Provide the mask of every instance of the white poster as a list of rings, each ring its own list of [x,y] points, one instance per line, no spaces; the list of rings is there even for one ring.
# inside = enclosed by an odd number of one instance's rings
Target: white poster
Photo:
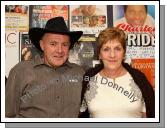
[[[5,40],[6,45],[5,56],[5,76],[8,77],[9,73],[12,67],[13,68],[19,61],[19,32],[15,31],[6,31],[5,38],[6,42]]]
[[[94,34],[98,35],[99,34],[101,30],[105,29],[107,26],[107,6],[105,5],[75,5],[71,5],[70,8],[70,29],[71,31],[75,31],[82,30],[84,34]]]

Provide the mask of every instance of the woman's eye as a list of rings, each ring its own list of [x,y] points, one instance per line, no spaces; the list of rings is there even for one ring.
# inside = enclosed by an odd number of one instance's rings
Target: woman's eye
[[[120,51],[122,49],[119,47],[117,47],[114,49]]]
[[[109,51],[109,48],[104,48],[103,51]]]

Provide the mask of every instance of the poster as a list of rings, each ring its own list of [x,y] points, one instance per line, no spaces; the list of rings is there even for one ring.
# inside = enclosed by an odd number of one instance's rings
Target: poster
[[[73,63],[77,64],[81,66],[86,70],[90,69],[90,68],[94,67],[94,62],[92,61],[97,59],[97,48],[96,44],[95,37],[90,37],[92,36],[85,35],[84,37],[83,35],[79,42],[78,41],[70,51],[69,54],[69,60],[72,64]]]
[[[47,21],[52,18],[55,17],[61,16],[62,17],[65,19],[67,26],[68,24],[68,5],[33,5],[35,6],[31,6],[32,12],[30,22],[31,20],[30,26],[33,27],[37,27],[44,28]]]
[[[155,59],[154,58],[150,59],[152,58],[148,59],[150,58],[146,59],[132,59],[132,67],[133,67],[140,70],[144,73],[145,73],[146,76],[148,80],[151,84],[154,89],[155,89]]]
[[[154,84],[155,82],[154,78],[150,78],[150,76],[153,77],[154,73],[153,69],[155,69],[153,66],[150,70],[150,68],[146,68],[144,69],[141,67],[135,67],[140,65],[138,64],[142,64],[142,66],[148,66],[148,64],[155,64],[155,6],[153,5],[113,5],[113,20],[114,26],[119,28],[123,30],[126,34],[126,45],[127,43],[126,52],[126,58],[125,62],[127,62],[133,66],[133,67],[137,68],[143,72],[144,72],[147,77],[152,85],[155,86]]]
[[[36,54],[40,54],[40,53],[32,43],[29,39],[29,37],[28,32],[24,32],[20,33],[20,59],[19,57],[20,61],[29,60],[35,57]]]
[[[28,31],[29,29],[29,6],[27,5],[5,5],[5,29],[8,31]]]
[[[8,77],[10,71],[19,61],[19,32],[17,31],[6,31],[5,36],[5,76]]]
[[[107,26],[107,6],[105,5],[71,5],[70,8],[70,30],[73,31],[77,31],[82,30],[84,34],[94,34],[98,35],[100,31],[106,28]]]

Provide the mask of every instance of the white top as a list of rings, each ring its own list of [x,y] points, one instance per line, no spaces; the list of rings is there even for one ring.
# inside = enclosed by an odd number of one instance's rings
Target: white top
[[[145,104],[143,100],[141,91],[135,83],[130,74],[128,73],[122,76],[115,79],[115,84],[114,86],[113,79],[102,77],[98,72],[97,76],[96,74],[89,83],[90,87],[89,88],[86,92],[84,96],[84,100],[81,107],[80,111],[82,112],[86,110],[87,106],[90,113],[91,117],[97,117],[116,118],[141,118],[142,116],[142,112],[146,112],[145,105]]]

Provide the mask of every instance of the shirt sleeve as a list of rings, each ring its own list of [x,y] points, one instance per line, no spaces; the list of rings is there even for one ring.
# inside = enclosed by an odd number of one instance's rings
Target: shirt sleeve
[[[18,91],[19,87],[18,89],[19,86],[17,84],[16,73],[14,69],[12,69],[9,74],[9,76],[6,84],[5,91],[5,116],[8,117],[16,117],[17,113],[18,114],[20,98],[19,97],[19,89]]]

